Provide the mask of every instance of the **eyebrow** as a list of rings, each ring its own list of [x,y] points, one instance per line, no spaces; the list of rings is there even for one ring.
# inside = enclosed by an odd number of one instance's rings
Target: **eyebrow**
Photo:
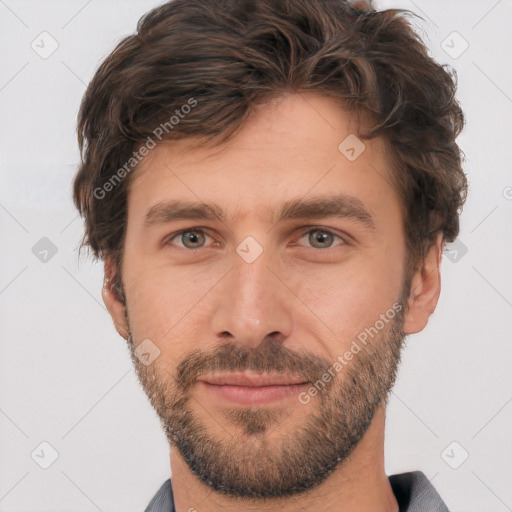
[[[271,222],[281,222],[286,220],[297,219],[344,218],[354,219],[371,230],[376,229],[373,217],[360,199],[351,196],[341,195],[314,197],[306,200],[300,199],[287,200],[278,210],[271,211]],[[167,202],[156,204],[149,209],[145,217],[144,223],[146,227],[178,220],[205,220],[225,222],[227,218],[225,211],[218,205],[214,203],[193,202],[180,200],[172,200]]]

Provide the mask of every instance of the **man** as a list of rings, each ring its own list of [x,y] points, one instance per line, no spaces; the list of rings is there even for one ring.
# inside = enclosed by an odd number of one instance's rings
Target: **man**
[[[363,2],[349,3],[338,0],[175,0],[150,11],[139,21],[137,34],[125,38],[99,67],[84,96],[77,123],[82,162],[74,184],[74,199],[87,224],[84,241],[105,264],[104,300],[119,334],[126,339],[139,380],[160,419],[170,446],[171,475],[148,506],[147,511],[300,510],[359,512],[447,511],[446,505],[421,471],[386,476],[384,469],[385,406],[395,380],[405,336],[424,329],[440,295],[440,264],[443,244],[456,238],[467,186],[456,138],[464,124],[452,76],[430,58],[401,11],[377,12]]]

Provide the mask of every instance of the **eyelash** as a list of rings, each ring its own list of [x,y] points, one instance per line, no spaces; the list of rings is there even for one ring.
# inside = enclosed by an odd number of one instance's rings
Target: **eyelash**
[[[302,232],[299,237],[300,239],[312,232],[319,231],[336,237],[343,242],[341,246],[348,244],[347,240],[343,237],[339,235],[331,230],[324,228],[320,226],[307,226],[307,230]],[[185,233],[190,232],[199,232],[211,237],[204,228],[197,228],[188,228],[175,233],[171,235],[164,240],[164,245],[172,245],[172,241],[180,236]],[[179,248],[191,252],[196,252],[207,247],[200,247],[192,249],[185,247],[179,247]],[[336,246],[331,246],[326,248],[311,248],[324,252],[335,249]]]

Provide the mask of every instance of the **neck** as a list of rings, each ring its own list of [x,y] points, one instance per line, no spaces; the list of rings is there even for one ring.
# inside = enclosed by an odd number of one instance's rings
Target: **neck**
[[[384,442],[385,408],[381,406],[377,410],[372,422],[361,440],[347,460],[339,467],[321,484],[312,490],[290,497],[262,501],[254,500],[243,500],[243,509],[249,511],[259,511],[264,507],[267,511],[295,512],[298,508],[320,512],[336,510],[342,512],[398,512],[399,508],[384,468]],[[241,507],[240,499],[221,495],[200,481],[190,470],[187,464],[176,449],[171,449],[170,459],[175,507],[177,512],[184,512],[198,510],[202,512],[218,512],[239,511]]]

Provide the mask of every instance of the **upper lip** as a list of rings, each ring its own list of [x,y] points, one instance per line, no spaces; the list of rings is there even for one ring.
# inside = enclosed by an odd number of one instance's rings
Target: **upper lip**
[[[230,385],[248,387],[260,387],[276,385],[293,385],[307,383],[304,379],[299,377],[293,376],[265,374],[253,374],[245,373],[243,374],[218,374],[202,377],[201,380],[210,384],[219,385]]]

